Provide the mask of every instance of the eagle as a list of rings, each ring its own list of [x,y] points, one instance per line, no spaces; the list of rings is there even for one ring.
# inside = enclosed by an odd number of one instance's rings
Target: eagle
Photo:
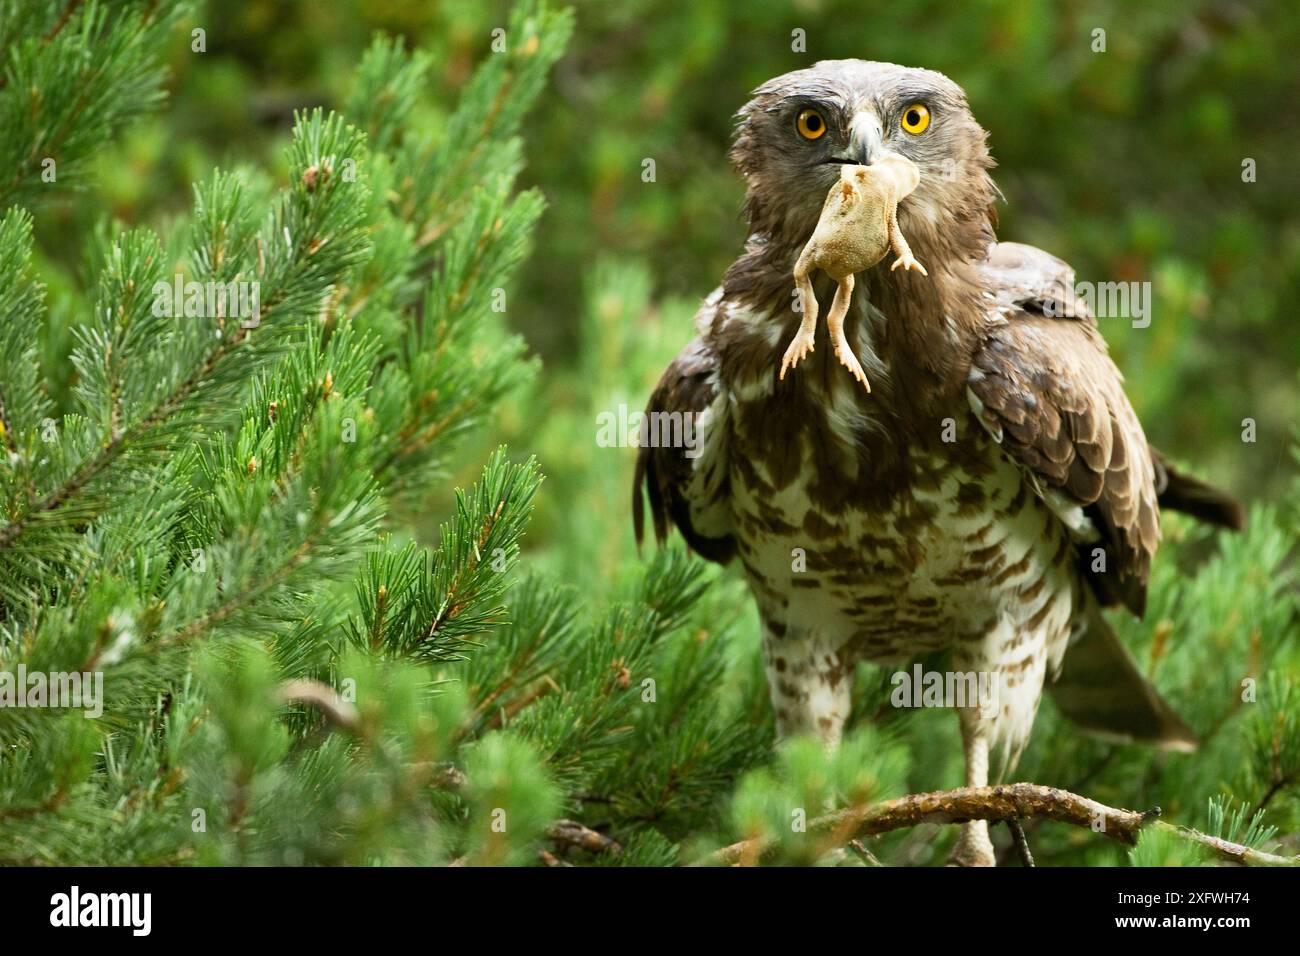
[[[812,733],[834,748],[847,718],[855,663],[902,664],[924,658],[944,660],[953,673],[995,676],[996,707],[970,700],[957,707],[968,787],[989,784],[991,758],[1000,761],[995,780],[1010,772],[1028,740],[1045,684],[1062,712],[1086,732],[1190,751],[1197,738],[1143,676],[1101,612],[1117,606],[1141,617],[1163,508],[1179,510],[1221,527],[1241,528],[1243,509],[1230,496],[1178,470],[1147,441],[1085,296],[1076,295],[1074,273],[1065,262],[1032,246],[996,240],[994,161],[960,86],[937,71],[853,59],[822,62],[766,81],[739,112],[730,156],[745,183],[746,246],[695,316],[696,335],[670,364],[648,401],[645,420],[686,420],[693,442],[642,442],[632,488],[634,530],[641,543],[646,502],[660,545],[673,524],[696,554],[718,563],[739,561],[760,614],[765,667],[779,737]],[[843,329],[871,384],[868,392],[839,364],[821,328],[809,357],[782,379],[782,358],[801,321],[792,270],[845,163],[865,166],[901,155],[919,168],[920,184],[897,205],[897,221],[929,275],[877,265],[857,275]],[[990,866],[995,859],[986,821],[964,823],[949,863]],[[836,282],[818,273],[815,294],[828,302]]]

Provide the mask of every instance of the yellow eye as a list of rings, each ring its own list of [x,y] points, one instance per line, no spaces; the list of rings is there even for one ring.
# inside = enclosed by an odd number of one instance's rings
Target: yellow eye
[[[922,134],[928,127],[930,122],[930,114],[928,109],[924,104],[915,103],[908,106],[903,112],[901,122],[902,128],[907,132],[914,135]]]
[[[817,110],[809,108],[800,112],[797,119],[796,126],[800,135],[809,140],[817,140],[826,133],[826,124],[822,116]]]

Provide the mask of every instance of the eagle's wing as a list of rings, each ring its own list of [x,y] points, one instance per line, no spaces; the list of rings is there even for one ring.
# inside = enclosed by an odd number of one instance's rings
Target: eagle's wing
[[[675,524],[688,544],[704,558],[726,564],[737,550],[731,527],[729,472],[727,462],[727,399],[720,385],[718,356],[710,341],[707,319],[716,307],[717,293],[707,301],[696,324],[703,329],[670,364],[650,398],[646,411],[649,427],[641,432],[652,437],[668,434],[684,434],[693,438],[692,447],[644,445],[639,449],[633,485],[633,521],[638,545],[644,534],[643,492],[648,499],[657,541],[665,541],[669,521]],[[664,420],[678,423],[676,428],[656,427],[658,416],[675,416]]]
[[[1073,296],[1074,273],[1065,263],[1033,247],[1004,242],[995,246],[985,265],[985,279],[996,313],[973,359],[968,387],[973,408],[1010,456],[1029,472],[1045,501],[1085,543],[1081,570],[1089,576],[1099,604],[1123,604],[1139,616],[1144,608],[1150,562],[1160,537],[1158,504],[1167,493],[1172,505],[1229,525],[1236,504],[1220,492],[1172,470],[1149,444],[1122,387],[1122,376],[1108,355],[1094,319]],[[1059,710],[1086,730],[1116,740],[1139,740],[1177,750],[1195,749],[1197,737],[1143,674],[1093,601],[1081,608],[1081,625],[1050,688]],[[1107,571],[1095,574],[1089,552],[1100,543],[1107,553]]]
[[[1144,608],[1150,563],[1160,537],[1154,457],[1093,318],[1073,295],[1074,273],[1064,262],[1037,249],[1014,243],[999,243],[992,250],[983,268],[995,315],[974,354],[967,388],[973,408],[1007,453],[1030,473],[1046,503],[1085,541],[1099,541],[1106,553],[1105,572],[1094,573],[1091,560],[1081,563],[1103,605],[1122,603],[1139,616]]]

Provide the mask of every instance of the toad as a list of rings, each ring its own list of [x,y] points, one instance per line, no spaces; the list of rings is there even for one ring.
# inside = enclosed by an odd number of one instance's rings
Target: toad
[[[869,392],[869,382],[844,333],[844,321],[851,301],[855,274],[878,264],[892,248],[898,257],[890,269],[914,269],[927,276],[924,266],[914,257],[897,223],[897,204],[919,184],[919,170],[910,160],[889,152],[869,166],[846,164],[842,167],[840,179],[829,192],[813,234],[800,255],[793,274],[799,293],[803,317],[799,330],[784,355],[779,378],[784,379],[786,372],[813,350],[818,307],[810,276],[819,267],[839,284],[826,320],[833,349],[839,360]]]

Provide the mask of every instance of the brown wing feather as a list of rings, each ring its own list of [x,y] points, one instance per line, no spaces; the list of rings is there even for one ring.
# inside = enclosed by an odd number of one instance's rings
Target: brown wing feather
[[[1150,563],[1160,537],[1154,463],[1142,429],[1124,392],[1121,375],[1109,357],[1094,320],[1072,296],[1073,273],[1063,262],[1031,247],[1008,243],[996,246],[985,269],[1002,319],[991,324],[973,356],[969,387],[987,427],[1002,438],[1003,447],[1047,488],[1061,493],[1067,502],[1081,506],[1101,533],[1101,544],[1107,553],[1106,572],[1093,573],[1090,546],[1085,546],[1083,566],[1104,604],[1122,603],[1139,615],[1143,612]]]
[[[1159,538],[1159,507],[1172,507],[1218,525],[1239,529],[1245,521],[1241,506],[1224,493],[1177,471],[1148,443],[1122,387],[1122,376],[1109,358],[1094,319],[1073,295],[1073,273],[1065,263],[1032,247],[1000,243],[986,262],[986,286],[997,305],[989,330],[973,359],[970,386],[974,406],[1010,454],[1047,486],[1082,508],[1099,532],[1108,556],[1107,573],[1093,573],[1092,542],[1081,545],[1080,564],[1101,604],[1123,604],[1140,616],[1144,608],[1150,563]],[[1143,675],[1095,606],[1087,605],[1082,629],[1051,688],[1062,712],[1087,729],[1114,739],[1138,740],[1180,750],[1195,749],[1197,738]]]
[[[727,488],[725,450],[719,447],[724,429],[715,428],[705,431],[705,443],[698,457],[689,457],[684,447],[642,447],[638,453],[633,485],[633,522],[638,546],[644,537],[643,489],[649,504],[656,540],[662,545],[667,536],[669,520],[675,524],[689,545],[707,559],[726,564],[735,554],[736,544],[729,531],[726,501]],[[714,406],[718,395],[718,361],[716,353],[702,335],[688,344],[666,370],[649,401],[646,411],[647,417],[662,413],[698,416]]]
[[[994,297],[995,308],[1005,314],[1024,312],[1036,315],[1072,318],[1095,328],[1095,320],[1074,293],[1074,272],[1063,261],[1039,249],[1016,243],[999,243],[992,247],[988,260],[982,264],[986,287]],[[1199,520],[1232,530],[1240,530],[1245,525],[1245,513],[1242,505],[1225,492],[1188,475],[1173,467],[1157,449],[1149,446],[1151,455],[1159,507],[1188,513]]]

